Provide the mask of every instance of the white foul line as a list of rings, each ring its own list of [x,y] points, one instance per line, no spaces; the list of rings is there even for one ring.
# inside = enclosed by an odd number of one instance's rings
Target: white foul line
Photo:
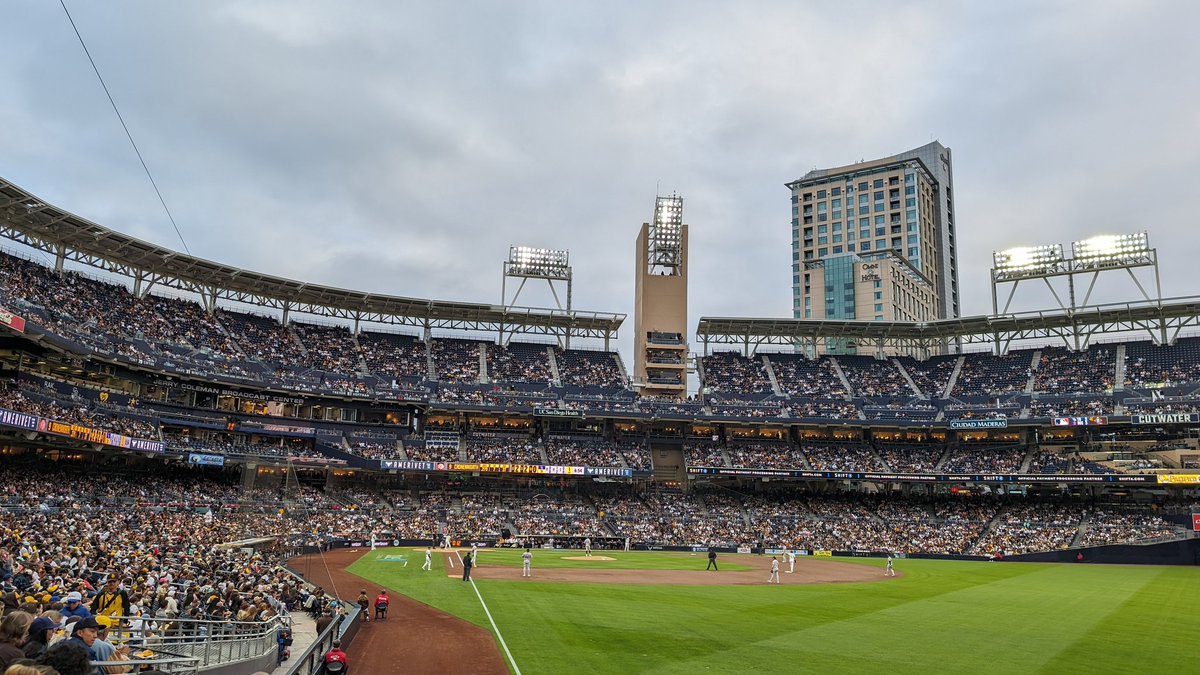
[[[501,645],[516,675],[521,675],[521,671],[515,662],[487,606],[478,590],[472,577],[470,583],[481,604],[497,638]],[[455,553],[459,558],[461,565],[462,561],[461,554],[455,549]]]

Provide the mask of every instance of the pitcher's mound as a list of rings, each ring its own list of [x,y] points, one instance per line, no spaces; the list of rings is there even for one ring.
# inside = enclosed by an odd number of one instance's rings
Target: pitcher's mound
[[[617,559],[606,556],[564,556],[560,559],[574,561],[614,561]]]

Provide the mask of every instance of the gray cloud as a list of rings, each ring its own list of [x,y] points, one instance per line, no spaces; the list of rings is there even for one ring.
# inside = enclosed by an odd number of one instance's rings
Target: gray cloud
[[[691,315],[790,315],[789,181],[809,170],[898,152],[937,138],[954,150],[964,311],[988,312],[990,251],[1018,244],[1070,240],[1098,232],[1147,229],[1162,253],[1167,294],[1191,294],[1188,260],[1197,253],[1187,196],[1200,170],[1193,116],[1200,98],[1193,70],[1200,51],[1190,33],[1200,12],[1195,3],[899,3],[883,12],[876,3],[618,3],[601,7],[528,3],[178,3],[126,2],[102,7],[72,2],[72,10],[194,253],[265,272],[365,290],[441,299],[494,302],[499,299],[499,267],[510,243],[570,248],[576,273],[576,307],[632,314],[633,238],[651,210],[655,190],[681,192],[691,230]],[[179,245],[60,10],[54,5],[29,5],[0,26],[5,102],[0,105],[0,176],[96,222],[169,246]],[[1128,288],[1112,286],[1104,299],[1128,298]]]

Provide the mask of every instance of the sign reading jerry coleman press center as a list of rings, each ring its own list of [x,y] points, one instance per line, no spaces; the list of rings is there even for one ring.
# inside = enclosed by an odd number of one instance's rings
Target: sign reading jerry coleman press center
[[[1131,415],[1131,421],[1133,425],[1167,424],[1196,424],[1200,423],[1200,413],[1160,413],[1154,414]]]

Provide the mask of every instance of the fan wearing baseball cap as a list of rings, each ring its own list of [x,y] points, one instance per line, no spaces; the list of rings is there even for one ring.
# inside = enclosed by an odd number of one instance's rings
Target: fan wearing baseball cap
[[[65,619],[74,616],[84,619],[92,617],[92,615],[88,608],[82,603],[82,594],[77,591],[71,591],[66,597],[64,601],[64,605],[60,612]]]

